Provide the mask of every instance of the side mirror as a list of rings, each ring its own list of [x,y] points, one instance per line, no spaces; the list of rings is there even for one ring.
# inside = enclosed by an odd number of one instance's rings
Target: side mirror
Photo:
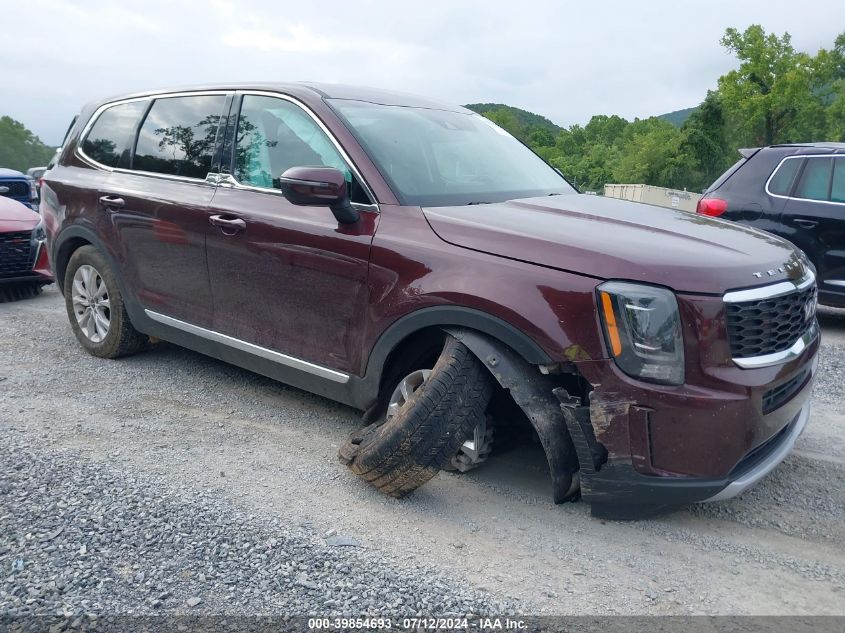
[[[338,169],[327,167],[293,167],[286,170],[280,177],[280,185],[283,195],[293,204],[307,206],[328,206],[340,224],[352,224],[358,221],[360,213],[351,206],[346,179],[343,173]]]

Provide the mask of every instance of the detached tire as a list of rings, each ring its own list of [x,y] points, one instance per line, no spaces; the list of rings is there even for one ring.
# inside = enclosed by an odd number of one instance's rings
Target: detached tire
[[[135,329],[130,321],[115,275],[106,259],[95,247],[88,245],[79,248],[71,256],[65,274],[63,287],[67,313],[73,332],[84,349],[94,356],[113,359],[136,353],[145,347],[150,338]]]
[[[355,474],[390,496],[403,497],[428,481],[447,466],[478,425],[485,420],[485,411],[493,391],[492,377],[469,349],[452,337],[447,336],[442,353],[425,381],[411,396],[398,412],[382,424],[374,424],[357,431],[339,451],[339,457]]]

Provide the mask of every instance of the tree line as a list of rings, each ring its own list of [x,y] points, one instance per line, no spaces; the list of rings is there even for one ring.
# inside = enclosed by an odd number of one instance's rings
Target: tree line
[[[753,25],[742,31],[729,27],[721,39],[721,45],[738,59],[739,67],[718,78],[717,90],[709,91],[703,101],[680,126],[658,116],[630,121],[615,115],[596,115],[585,125],[558,128],[548,119],[501,104],[472,104],[468,107],[484,115],[523,141],[583,190],[601,191],[605,183],[639,183],[698,191],[707,187],[739,157],[737,149],[782,143],[824,141],[845,141],[845,32],[837,37],[831,49],[821,49],[814,55],[795,50],[789,34],[767,34],[761,25]]]
[[[24,171],[32,167],[45,166],[55,153],[55,148],[47,146],[35,135],[21,123],[8,116],[1,116],[0,121],[0,167]]]

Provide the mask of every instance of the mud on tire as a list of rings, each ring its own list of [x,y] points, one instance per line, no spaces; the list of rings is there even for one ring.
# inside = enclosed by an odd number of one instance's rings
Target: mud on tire
[[[485,418],[485,410],[493,392],[493,379],[471,351],[451,336],[447,336],[442,352],[429,377],[397,414],[382,424],[374,424],[353,433],[349,440],[339,451],[339,458],[357,475],[383,492],[394,497],[405,496],[428,481],[441,469],[447,467],[462,445]]]
[[[138,352],[148,344],[150,338],[136,330],[130,321],[115,275],[105,257],[93,246],[87,245],[81,247],[74,252],[69,260],[65,274],[63,287],[67,313],[73,332],[84,349],[95,356],[103,358],[117,358]],[[110,321],[109,330],[103,340],[95,342],[88,338],[80,327],[75,314],[72,300],[74,275],[79,268],[86,265],[96,270],[106,287],[110,304]]]

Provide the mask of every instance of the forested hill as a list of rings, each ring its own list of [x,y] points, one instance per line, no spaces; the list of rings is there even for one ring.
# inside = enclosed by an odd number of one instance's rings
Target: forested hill
[[[475,112],[486,116],[491,113],[502,113],[506,116],[511,116],[518,123],[528,128],[539,128],[546,129],[555,136],[562,128],[543,116],[515,107],[498,103],[476,103],[463,106]]]
[[[660,115],[657,118],[668,121],[677,127],[681,127],[686,121],[698,108],[698,106],[683,109]]]
[[[737,160],[737,148],[819,140],[845,142],[845,32],[836,37],[832,49],[819,48],[815,55],[794,49],[789,34],[767,34],[761,25],[752,25],[743,31],[727,28],[719,43],[737,59],[737,67],[717,79],[717,89],[706,92],[699,106],[630,121],[617,115],[597,114],[586,123],[560,127],[543,116],[500,103],[468,104],[468,108],[480,113],[521,140],[584,191],[601,191],[606,183],[640,183],[700,192]]]
[[[511,115],[516,122],[530,129],[538,127],[548,130],[556,135],[562,128],[544,116],[509,105],[498,103],[477,103],[473,104],[466,104],[465,107],[479,114],[486,115],[499,112]],[[699,106],[695,106],[659,115],[655,117],[669,122],[680,128],[692,114],[697,110]]]

